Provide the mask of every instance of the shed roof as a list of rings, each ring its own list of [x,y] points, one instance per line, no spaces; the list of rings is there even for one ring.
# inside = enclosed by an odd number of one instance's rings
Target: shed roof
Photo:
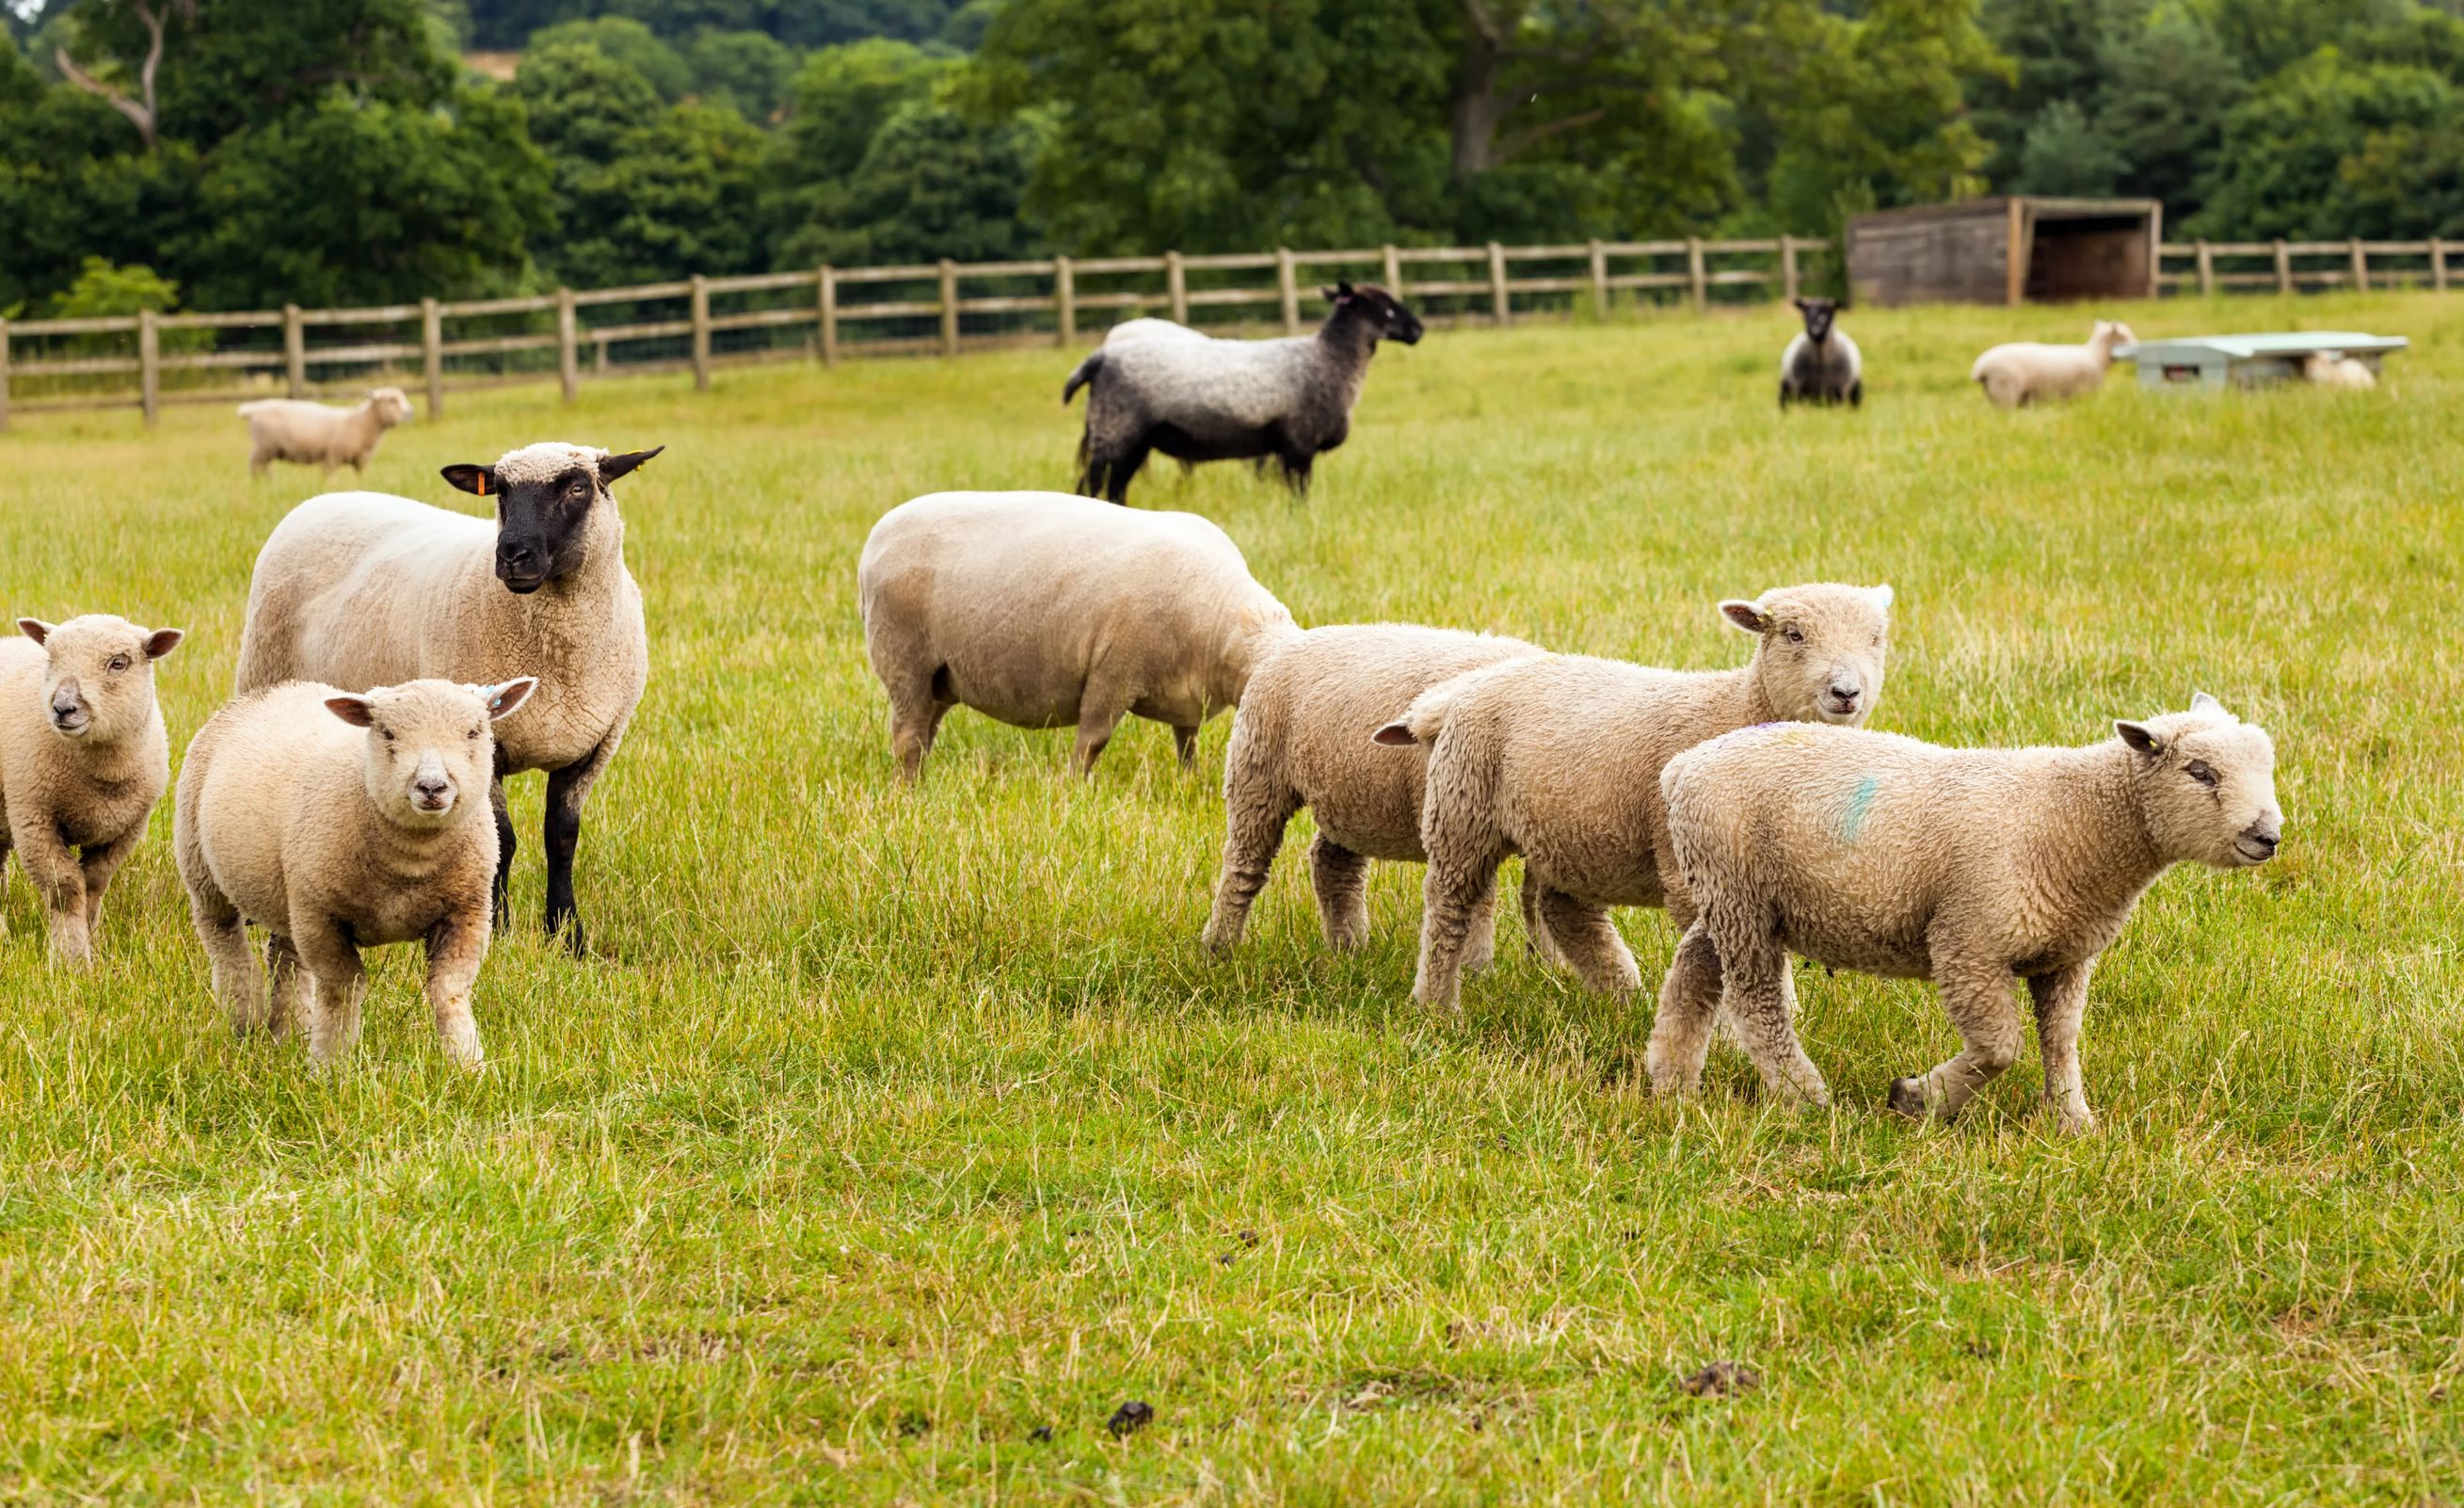
[[[1851,217],[1851,223],[1904,217],[1936,217],[1966,214],[2004,215],[2014,198],[2038,219],[2057,219],[2152,214],[2163,208],[2160,200],[2145,198],[2079,198],[2045,196],[2010,196],[2004,195],[1860,212]]]

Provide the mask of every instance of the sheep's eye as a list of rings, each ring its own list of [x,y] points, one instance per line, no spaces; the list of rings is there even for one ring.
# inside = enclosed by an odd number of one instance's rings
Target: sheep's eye
[[[2219,785],[2219,776],[2211,767],[2203,762],[2193,760],[2185,765],[2185,772],[2189,778],[2207,787],[2213,788]]]
[[[1801,631],[1793,627],[1783,630],[1786,639],[1793,644],[1802,644],[1805,640]]]
[[[391,743],[395,742],[395,733],[389,729],[382,729],[381,731],[384,739],[387,743]]]
[[[114,673],[123,672],[129,667],[130,661],[126,655],[114,655],[108,663],[108,669]]]

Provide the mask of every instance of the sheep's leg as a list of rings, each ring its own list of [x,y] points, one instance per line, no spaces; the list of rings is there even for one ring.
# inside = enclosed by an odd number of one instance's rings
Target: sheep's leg
[[[934,683],[938,667],[926,665],[920,653],[889,652],[876,658],[875,667],[889,697],[891,747],[906,785],[917,783],[947,706],[935,696]]]
[[[12,838],[22,866],[48,906],[52,955],[66,963],[82,965],[91,962],[85,877],[77,855],[61,838],[57,827],[39,821],[30,809],[11,817]]]
[[[270,462],[272,458],[268,454],[262,451],[254,451],[251,455],[249,464],[252,479],[263,482],[270,475]]]
[[[585,934],[574,895],[573,869],[583,824],[583,808],[589,787],[612,756],[617,735],[612,734],[581,762],[548,774],[542,835],[548,874],[543,926],[550,938],[561,935],[573,957],[586,957]]]
[[[190,887],[192,922],[209,961],[214,994],[224,1008],[236,1036],[244,1037],[267,1024],[267,998],[253,954],[247,942],[244,919],[230,899],[209,880]]]
[[[1177,762],[1184,771],[1195,770],[1195,745],[1199,730],[1197,726],[1183,726],[1176,724],[1172,729]]]
[[[472,992],[490,941],[486,911],[474,908],[450,915],[430,929],[426,940],[428,968],[427,992],[439,1038],[448,1055],[458,1065],[473,1069],[482,1062],[482,1050],[472,1009]]]
[[[1148,459],[1152,448],[1142,441],[1135,441],[1124,446],[1109,459],[1102,484],[1104,497],[1112,503],[1127,506],[1130,485]]]
[[[1964,958],[1951,949],[1936,944],[1931,949],[1944,1004],[1964,1040],[1962,1051],[1919,1077],[1895,1079],[1889,1092],[1889,1107],[1905,1115],[1951,1120],[1982,1089],[2015,1061],[2023,1032],[2012,977],[1998,963]]]
[[[2047,1104],[2057,1119],[2058,1129],[2067,1135],[2095,1130],[2096,1119],[2085,1098],[2077,1047],[2094,963],[2092,959],[2042,975],[2028,978],[2037,1020]]]
[[[1532,872],[1527,858],[1520,892],[1520,905],[1529,950],[1547,964],[1562,966],[1566,961],[1544,920],[1542,907],[1549,892],[1545,881]]]
[[[1789,955],[1772,934],[1768,919],[1732,919],[1716,915],[1706,916],[1716,946],[1722,979],[1721,1004],[1735,1026],[1740,1043],[1760,1073],[1767,1093],[1779,1101],[1828,1105],[1831,1097],[1819,1071],[1805,1054],[1791,1021],[1788,1001]],[[1759,920],[1760,925],[1732,925],[1736,920]]]
[[[1657,1095],[1689,1095],[1697,1091],[1712,1036],[1712,1025],[1723,992],[1723,974],[1719,951],[1699,919],[1681,938],[1664,982],[1645,1057],[1645,1071]]]
[[[1852,409],[1860,409],[1862,387],[1860,378],[1851,384],[1847,391],[1847,402]]]
[[[79,864],[85,890],[84,920],[90,941],[99,933],[99,914],[104,895],[117,872],[133,852],[139,832],[132,832],[109,843],[85,846],[79,853]]]
[[[1250,910],[1268,876],[1289,818],[1300,805],[1288,789],[1237,767],[1227,772],[1226,792],[1227,832],[1212,911],[1202,940],[1205,948],[1221,951],[1240,942]]]
[[[1613,926],[1604,908],[1587,904],[1554,888],[1546,890],[1537,905],[1542,924],[1563,960],[1591,990],[1605,993],[1632,992],[1639,987],[1640,974],[1630,949]]]
[[[305,1029],[314,1012],[314,979],[305,972],[297,950],[289,939],[277,934],[268,934],[264,957],[271,983],[270,1007],[267,1023],[276,1041]]]
[[[1108,674],[1102,666],[1089,677],[1078,710],[1078,721],[1071,761],[1073,771],[1082,777],[1090,776],[1094,764],[1108,744],[1121,718],[1126,716],[1136,695],[1118,676]]]
[[[299,957],[315,979],[308,1030],[311,1059],[320,1067],[329,1066],[352,1053],[361,1033],[361,1009],[365,987],[365,972],[357,949],[330,920],[294,914],[291,936]]]
[[[1503,845],[1460,840],[1452,844],[1431,844],[1425,882],[1421,945],[1414,996],[1427,1008],[1451,1010],[1458,1007],[1468,936],[1476,911],[1493,904],[1496,871],[1507,855]]]
[[[1310,453],[1302,451],[1284,451],[1278,455],[1285,482],[1296,500],[1307,501],[1310,490],[1314,455]]]
[[[1344,952],[1358,949],[1366,943],[1370,930],[1366,894],[1369,858],[1332,841],[1322,831],[1313,840],[1309,853],[1312,885],[1325,941],[1331,951]]]
[[[510,878],[517,850],[517,835],[510,815],[504,782],[505,773],[500,753],[491,788],[491,800],[498,844],[497,865],[492,887],[492,905],[496,923],[501,926],[510,922],[509,900]]]
[[[1493,966],[1495,959],[1495,937],[1496,885],[1492,875],[1492,883],[1473,910],[1466,933],[1462,965],[1464,973],[1474,975],[1485,973]]]

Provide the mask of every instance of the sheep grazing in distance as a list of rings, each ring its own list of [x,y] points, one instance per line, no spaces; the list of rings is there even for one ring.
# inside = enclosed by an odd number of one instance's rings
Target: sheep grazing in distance
[[[1755,728],[1707,743],[1672,761],[1662,780],[1675,859],[1698,910],[1668,972],[1646,1059],[1655,1090],[1683,1093],[1697,1088],[1714,1006],[1724,1006],[1772,1094],[1826,1104],[1828,1088],[1798,1044],[1782,993],[1792,952],[1837,968],[1935,981],[1965,1045],[1959,1053],[1922,1076],[1893,1082],[1892,1109],[1950,1118],[2016,1058],[2024,1031],[2013,976],[2026,980],[2037,1021],[2048,1103],[2063,1132],[2092,1129],[2076,1047],[2095,960],[2117,940],[2139,896],[2170,864],[2194,860],[2224,869],[2258,865],[2276,854],[2281,832],[2269,736],[2198,694],[2188,711],[2116,725],[2118,738],[2081,748],[1949,749],[1893,735],[1833,727]]]
[[[183,764],[173,819],[176,860],[220,998],[239,1036],[269,1026],[277,1039],[305,1021],[313,1059],[323,1065],[348,1053],[359,1036],[364,948],[419,940],[427,946],[427,992],[441,1044],[457,1063],[476,1067],[482,1054],[470,997],[489,943],[497,833],[476,795],[494,776],[493,724],[521,708],[538,682],[527,676],[486,687],[426,679],[355,694],[316,682],[291,682],[240,698],[217,712],[192,741]],[[270,996],[247,940],[247,925],[266,929]]]
[[[1691,906],[1669,855],[1659,778],[1663,765],[1683,749],[1733,729],[1784,720],[1860,724],[1879,698],[1883,680],[1891,588],[1815,584],[1772,590],[1752,602],[1723,601],[1723,617],[1758,640],[1749,663],[1728,671],[1688,674],[1586,656],[1551,655],[1507,661],[1438,685],[1373,737],[1379,745],[1428,747],[1420,840],[1428,856],[1417,999],[1448,1009],[1457,1004],[1470,920],[1492,901],[1496,871],[1507,854],[1522,854],[1536,947],[1599,991],[1631,991],[1641,983],[1634,958],[1606,915],[1610,905],[1663,905],[1681,927],[1692,920]]]
[[[236,411],[248,421],[252,444],[251,476],[263,478],[275,459],[319,467],[325,475],[341,464],[362,473],[387,430],[412,416],[412,404],[399,388],[385,387],[372,389],[365,401],[351,409],[338,409],[311,402],[290,399],[262,399],[241,404]]]
[[[1793,301],[1803,318],[1804,329],[1791,340],[1782,356],[1779,399],[1782,410],[1794,402],[1832,406],[1843,402],[1854,408],[1861,405],[1861,354],[1852,338],[1836,327],[1837,303],[1833,299],[1799,298]]]
[[[502,792],[504,776],[535,769],[548,772],[543,836],[547,876],[544,926],[579,956],[586,947],[573,889],[573,867],[586,794],[612,761],[648,682],[649,648],[640,592],[624,560],[625,526],[610,487],[658,454],[545,443],[512,451],[493,465],[458,464],[442,469],[448,483],[496,504],[493,521],[375,492],[336,493],[311,499],[292,511],[270,536],[255,566],[235,684],[239,694],[289,680],[319,680],[357,691],[429,677],[492,685],[534,674],[540,682],[530,712],[498,739],[493,794],[498,839],[498,923],[517,843]]]
[[[1072,768],[1089,775],[1122,716],[1133,714],[1170,724],[1183,767],[1193,764],[1196,734],[1206,720],[1240,701],[1258,659],[1298,630],[1284,606],[1251,577],[1239,547],[1212,521],[1188,513],[1133,513],[1070,494],[957,492],[926,495],[896,506],[875,523],[860,557],[856,583],[869,657],[890,699],[891,746],[905,781],[915,782],[943,718],[953,706],[968,706],[1012,725],[1038,728],[1076,725]]]
[[[1286,824],[1304,806],[1311,811],[1318,832],[1308,854],[1326,942],[1338,951],[1360,947],[1369,935],[1366,883],[1370,859],[1421,862],[1420,820],[1426,765],[1419,750],[1400,753],[1372,745],[1370,736],[1429,687],[1478,668],[1544,653],[1520,639],[1406,625],[1329,626],[1305,632],[1272,651],[1252,674],[1233,725],[1223,774],[1227,832],[1213,908],[1202,941],[1211,951],[1236,946],[1282,843]],[[1483,906],[1473,918],[1464,966],[1476,972],[1493,952],[1493,907]]]
[[[1137,320],[1119,326],[1070,373],[1064,389],[1065,407],[1083,386],[1091,389],[1081,448],[1080,492],[1126,505],[1129,486],[1153,451],[1189,463],[1224,459],[1275,459],[1294,494],[1306,497],[1315,457],[1343,444],[1373,356],[1381,338],[1416,344],[1423,333],[1422,322],[1381,287],[1345,283],[1327,291],[1334,309],[1315,335],[1263,341],[1215,339],[1161,320]]]
[[[75,965],[90,964],[103,896],[143,832],[150,813],[169,781],[166,730],[155,697],[152,665],[182,642],[182,630],[139,628],[117,616],[92,613],[54,625],[31,617],[16,620],[22,637],[0,641],[0,865],[11,848],[50,912],[50,946],[54,958]]]
[[[1971,377],[1995,406],[2008,409],[2041,401],[2068,399],[2097,390],[2102,382],[2116,348],[2136,343],[2136,337],[2125,323],[2096,320],[2088,342],[2079,345],[2013,343],[1994,346],[1979,356],[1971,369]]]
[[[2345,390],[2369,390],[2376,387],[2375,375],[2366,364],[2340,352],[2315,351],[2305,357],[2302,375],[2313,385]]]

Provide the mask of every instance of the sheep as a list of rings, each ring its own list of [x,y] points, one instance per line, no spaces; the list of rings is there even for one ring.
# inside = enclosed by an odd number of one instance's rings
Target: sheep
[[[1759,640],[1749,664],[1724,672],[1673,672],[1588,656],[1553,655],[1509,661],[1445,681],[1414,700],[1402,717],[1372,735],[1379,745],[1428,747],[1420,841],[1427,854],[1421,947],[1414,996],[1428,1008],[1456,1007],[1470,920],[1491,901],[1497,868],[1509,854],[1521,853],[1536,946],[1596,990],[1625,993],[1640,987],[1636,962],[1605,914],[1611,905],[1663,905],[1681,928],[1692,920],[1692,908],[1669,857],[1658,776],[1678,751],[1732,729],[1781,720],[1861,723],[1882,689],[1891,589],[1815,583],[1719,604],[1725,619]]]
[[[291,512],[269,537],[254,568],[235,686],[242,693],[289,680],[320,680],[356,690],[430,677],[494,685],[526,674],[541,679],[534,709],[497,742],[493,797],[498,839],[495,900],[500,926],[517,843],[502,790],[505,776],[535,769],[548,772],[542,838],[546,863],[545,930],[581,957],[587,949],[571,876],[585,797],[612,761],[648,682],[649,650],[641,594],[624,561],[624,522],[609,488],[665,449],[618,454],[571,444],[542,443],[509,452],[492,466],[455,463],[440,473],[450,485],[495,502],[493,521],[383,494],[350,491],[313,498]]]
[[[2303,360],[2303,375],[2310,384],[2343,390],[2366,390],[2376,388],[2376,378],[2370,367],[2360,360],[2334,351],[2314,351]]]
[[[1994,346],[1982,354],[1971,366],[1971,377],[1994,405],[2007,410],[2041,400],[2069,399],[2100,388],[2117,347],[2134,344],[2137,339],[2125,322],[2095,321],[2089,341],[2078,346],[2017,342]]]
[[[1259,656],[1299,630],[1283,605],[1251,577],[1239,547],[1211,521],[1187,513],[1133,513],[1070,494],[955,492],[920,496],[891,510],[873,526],[860,558],[856,582],[869,658],[889,696],[891,748],[907,784],[917,781],[941,720],[952,707],[964,705],[1019,727],[1077,726],[1071,767],[1088,776],[1122,717],[1132,713],[1171,725],[1182,767],[1193,765],[1196,733],[1215,713],[1239,702]]]
[[[1803,318],[1804,329],[1788,344],[1782,358],[1779,402],[1783,410],[1793,402],[1807,402],[1829,406],[1844,401],[1853,409],[1861,405],[1861,355],[1854,341],[1835,324],[1837,304],[1833,299],[1797,298],[1793,302]]]
[[[2064,1133],[2094,1128],[2075,1049],[2096,958],[2117,940],[2139,896],[2170,864],[2194,860],[2226,869],[2260,865],[2277,853],[2281,833],[2269,736],[2198,693],[2188,711],[2115,725],[2118,737],[2084,748],[1950,749],[1894,735],[1834,727],[1754,728],[1708,743],[1673,760],[1661,780],[1676,862],[1697,909],[1667,973],[1645,1063],[1655,1091],[1690,1094],[1700,1082],[1706,1021],[1722,1005],[1774,1096],[1827,1104],[1828,1089],[1796,1040],[1778,988],[1792,952],[1837,968],[1935,981],[1964,1044],[1960,1053],[1921,1076],[1895,1080],[1888,1100],[1896,1112],[1950,1118],[2016,1058],[2023,1030],[2012,976],[2026,980],[2037,1020],[2048,1104]]]
[[[347,1054],[357,1041],[365,979],[362,949],[417,940],[426,943],[428,997],[441,1043],[454,1062],[475,1068],[482,1055],[470,995],[489,944],[497,832],[473,795],[495,774],[493,725],[521,708],[539,682],[525,676],[477,687],[430,678],[352,694],[326,683],[292,682],[242,696],[216,713],[192,741],[183,762],[174,810],[175,858],[212,972],[213,988],[240,1037],[266,1027],[279,1039],[297,1027],[303,1004],[312,1058],[322,1066]],[[245,934],[250,923],[265,929],[270,998]]]
[[[1202,940],[1209,951],[1236,946],[1292,815],[1307,806],[1319,829],[1308,854],[1327,945],[1341,952],[1362,946],[1368,935],[1366,881],[1370,859],[1424,862],[1419,831],[1425,760],[1370,746],[1367,737],[1431,686],[1474,669],[1544,653],[1521,639],[1399,624],[1329,626],[1303,632],[1268,654],[1252,675],[1232,727],[1223,780],[1227,831],[1213,907]],[[1493,949],[1493,909],[1483,905],[1474,916],[1466,966],[1478,970]]]
[[[1257,342],[1215,339],[1161,320],[1132,321],[1117,328],[1068,375],[1063,392],[1065,408],[1083,386],[1091,388],[1081,449],[1080,493],[1126,505],[1129,485],[1155,450],[1188,463],[1230,458],[1275,459],[1294,495],[1306,497],[1315,456],[1344,443],[1373,353],[1381,338],[1416,344],[1424,331],[1420,320],[1381,287],[1343,283],[1326,292],[1334,310],[1315,335]]]
[[[185,636],[180,629],[146,630],[109,614],[88,614],[55,625],[30,617],[16,620],[22,638],[0,641],[0,865],[11,849],[49,909],[51,956],[71,965],[90,965],[104,894],[143,832],[150,813],[169,781],[166,730],[154,694],[153,664],[172,652]]]
[[[382,387],[371,389],[365,402],[346,410],[295,399],[261,399],[239,405],[236,411],[248,421],[252,444],[250,470],[253,477],[264,478],[275,459],[318,466],[327,476],[338,465],[350,465],[355,475],[362,474],[387,429],[413,416],[412,404],[399,388]]]

